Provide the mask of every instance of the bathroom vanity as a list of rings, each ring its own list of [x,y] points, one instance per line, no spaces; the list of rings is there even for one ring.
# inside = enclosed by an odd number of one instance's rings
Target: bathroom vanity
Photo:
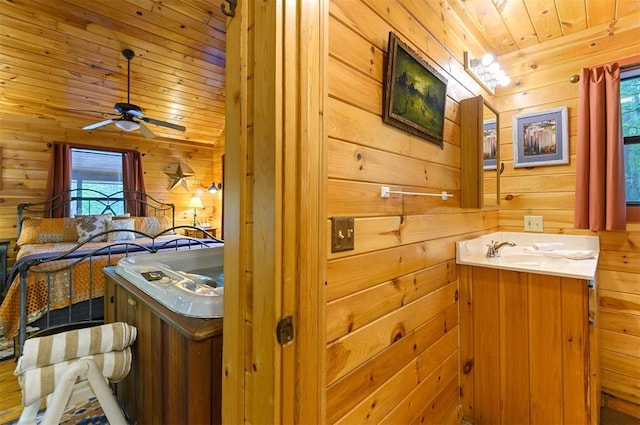
[[[104,271],[107,283],[105,290],[105,322],[122,321],[137,327],[137,340],[132,347],[132,368],[127,378],[116,384],[116,396],[128,414],[132,423],[147,423],[214,424],[221,423],[221,385],[223,325],[221,318],[196,318],[177,313],[116,272],[116,267],[106,267]]]
[[[594,282],[599,246],[597,237],[509,233],[499,232],[475,240],[458,242],[457,255],[459,270],[461,401],[465,421],[476,424],[599,424],[599,385],[597,353],[596,313]],[[551,243],[562,242],[564,255],[553,255],[531,249],[534,242]],[[486,258],[487,244],[507,242],[516,242],[514,247],[504,246],[497,258]],[[593,252],[595,257],[576,260],[566,258],[577,253]]]

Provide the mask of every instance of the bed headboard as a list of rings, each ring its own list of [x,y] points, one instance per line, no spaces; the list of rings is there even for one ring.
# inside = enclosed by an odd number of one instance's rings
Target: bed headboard
[[[155,217],[170,216],[171,226],[175,226],[175,204],[162,202],[143,192],[134,190],[124,190],[111,194],[107,194],[91,189],[84,189],[70,189],[44,201],[33,203],[22,203],[18,205],[17,228],[19,237],[23,220],[29,217],[51,218],[56,217],[72,217],[80,213],[80,206],[84,207],[83,214],[111,214],[116,215],[122,211],[138,211],[132,215]]]

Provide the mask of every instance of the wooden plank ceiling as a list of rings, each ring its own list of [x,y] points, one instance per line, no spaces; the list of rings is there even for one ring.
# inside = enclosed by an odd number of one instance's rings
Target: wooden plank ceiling
[[[114,103],[127,101],[127,62],[121,52],[126,48],[134,50],[135,56],[131,62],[130,103],[140,106],[148,117],[186,126],[186,133],[148,124],[159,137],[222,146],[224,141],[225,105],[224,69],[225,65],[225,17],[217,0],[11,0],[3,2],[0,17],[0,111],[56,119],[63,128],[76,128],[114,117]],[[449,0],[449,6],[469,30],[467,42],[479,50],[487,49],[499,56],[510,56],[523,49],[540,47],[544,43],[564,39],[576,41],[588,34],[613,33],[626,22],[639,20],[640,0]],[[111,124],[92,131],[120,132],[118,128]],[[437,3],[441,0],[424,0]]]
[[[187,128],[184,133],[156,125],[146,124],[158,137],[217,145],[224,144],[225,103],[224,77],[226,33],[224,16],[217,1],[197,0],[12,0],[3,2],[0,14],[0,111],[43,117],[54,117],[70,128],[78,128],[116,116],[113,104],[127,101],[127,61],[121,52],[124,48],[132,49],[136,56],[131,60],[130,103],[141,106],[146,117],[181,125]],[[92,131],[121,131],[111,124]]]
[[[514,52],[574,34],[601,31],[610,34],[615,32],[618,24],[626,19],[637,21],[640,10],[640,0],[450,0],[450,5],[466,26],[478,44],[486,47],[497,56]]]

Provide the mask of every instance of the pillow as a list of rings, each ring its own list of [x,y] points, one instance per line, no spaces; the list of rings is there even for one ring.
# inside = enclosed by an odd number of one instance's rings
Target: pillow
[[[172,224],[169,217],[135,217],[135,230],[154,236],[167,229],[171,228]],[[140,234],[136,237],[142,237]]]
[[[76,242],[78,237],[74,218],[32,218],[23,219],[20,235],[15,245],[20,246],[27,244],[33,244],[67,242]]]
[[[107,230],[134,230],[135,220],[130,218],[131,219],[119,219],[106,222]],[[110,242],[118,241],[131,240],[135,239],[136,234],[132,232],[113,232],[108,234],[107,235],[107,241]]]
[[[90,215],[86,216],[75,216],[76,229],[78,234],[78,242],[80,243],[85,241],[102,232],[106,231],[107,221],[111,221],[111,215]],[[95,242],[106,241],[106,235],[103,235],[91,241]]]
[[[161,231],[163,231],[171,228],[173,224],[169,216],[159,216],[161,217],[157,217],[160,230]],[[174,233],[176,232],[172,231],[171,232],[167,232],[167,234],[176,234]]]

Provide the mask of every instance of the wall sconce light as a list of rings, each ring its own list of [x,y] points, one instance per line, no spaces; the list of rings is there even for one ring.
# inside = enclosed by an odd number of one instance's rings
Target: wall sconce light
[[[197,210],[199,209],[203,209],[204,207],[202,201],[199,196],[195,195],[191,198],[189,205],[190,206],[188,207],[193,209],[193,227],[197,226]]]
[[[487,53],[480,58],[473,58],[469,52],[464,52],[464,68],[472,77],[488,91],[494,95],[496,86],[506,86],[510,83],[510,79],[495,60],[493,55]]]
[[[222,189],[222,183],[218,183],[214,182],[209,186],[208,191],[212,194],[218,193],[217,192],[217,191]]]

